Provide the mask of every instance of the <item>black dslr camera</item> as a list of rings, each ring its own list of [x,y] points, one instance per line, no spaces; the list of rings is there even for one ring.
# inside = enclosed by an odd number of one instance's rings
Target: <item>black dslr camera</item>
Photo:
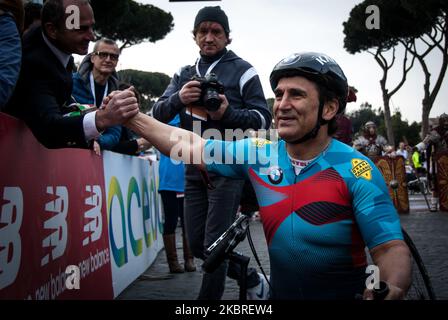
[[[201,94],[199,100],[195,104],[199,106],[203,106],[210,111],[214,111],[218,110],[222,102],[218,94],[224,94],[224,88],[223,84],[219,81],[215,73],[211,73],[203,77],[197,75],[193,76],[192,80],[200,81]]]

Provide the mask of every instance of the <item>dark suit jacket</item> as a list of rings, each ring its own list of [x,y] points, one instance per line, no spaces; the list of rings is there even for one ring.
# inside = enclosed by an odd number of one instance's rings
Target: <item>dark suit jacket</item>
[[[87,148],[88,144],[85,140],[83,125],[83,116],[69,117],[64,117],[63,104],[69,104],[72,90],[72,74],[68,72],[43,40],[41,28],[37,27],[26,34],[23,40],[23,50],[22,67],[18,83],[12,98],[6,108],[6,112],[25,121],[39,141],[48,148],[76,147]]]

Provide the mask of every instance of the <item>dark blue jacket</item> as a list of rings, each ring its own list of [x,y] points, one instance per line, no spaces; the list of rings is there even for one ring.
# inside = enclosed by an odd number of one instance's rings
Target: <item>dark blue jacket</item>
[[[224,85],[225,89],[224,93],[229,103],[229,105],[224,114],[221,120],[215,121],[208,117],[207,121],[201,121],[201,134],[207,129],[213,128],[219,130],[224,140],[224,129],[241,129],[244,131],[248,129],[268,129],[271,123],[272,117],[271,113],[268,108],[259,77],[252,65],[239,57],[230,50],[224,50],[224,54],[219,62],[211,71],[217,75],[219,81]],[[182,128],[192,131],[192,117],[186,113],[186,106],[181,103],[179,96],[179,91],[196,73],[196,65],[182,67],[173,77],[166,90],[153,107],[153,116],[160,121],[167,123],[179,114]],[[198,66],[202,76],[205,76],[206,71],[213,61],[205,61],[201,59]],[[186,173],[188,177],[199,177],[196,170],[187,165]]]
[[[0,16],[0,30],[2,30],[0,34],[0,112],[8,101],[12,94],[19,76],[22,52],[21,43],[21,39],[14,19],[12,15],[6,13]]]
[[[243,130],[251,128],[255,130],[262,129],[268,129],[271,123],[272,116],[268,108],[259,78],[254,68],[247,62],[240,58],[231,51],[226,51],[222,59],[215,67],[212,71],[224,85],[225,89],[224,93],[229,102],[229,106],[224,114],[222,119],[218,121],[211,120],[210,118],[201,126],[205,129],[210,128],[215,128],[223,132],[224,129],[234,129],[239,128]],[[174,75],[169,85],[163,94],[154,105],[153,110],[153,114],[155,118],[163,122],[167,123],[171,120],[179,113],[182,127],[191,130],[191,117],[185,113],[185,105],[182,104],[179,97],[179,92],[183,85],[189,81],[196,73],[195,65],[183,67],[179,72]],[[199,67],[203,76],[208,67],[211,63],[201,61]]]
[[[77,72],[73,74],[73,84],[72,95],[77,102],[83,104],[95,104],[93,95],[91,91],[90,80],[90,73],[93,67],[89,53],[83,60]],[[120,139],[121,131],[122,129],[120,125],[116,125],[106,129],[97,140],[97,141],[102,149],[111,150],[116,146]],[[115,71],[108,79],[108,93],[118,89],[119,81]]]

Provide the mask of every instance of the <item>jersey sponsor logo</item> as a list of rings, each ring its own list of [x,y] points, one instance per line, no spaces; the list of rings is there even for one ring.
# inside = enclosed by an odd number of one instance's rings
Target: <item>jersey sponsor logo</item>
[[[352,162],[352,168],[351,172],[353,173],[356,178],[363,178],[370,181],[372,177],[371,170],[372,172],[372,168],[370,165],[366,160],[358,159],[352,159],[351,164]]]
[[[276,185],[280,183],[282,181],[283,177],[283,172],[281,168],[276,166],[274,167],[269,168],[268,178],[271,183]]]
[[[252,139],[252,141],[253,145],[257,147],[257,148],[261,148],[267,145],[273,143],[270,141],[265,139],[256,138]]]

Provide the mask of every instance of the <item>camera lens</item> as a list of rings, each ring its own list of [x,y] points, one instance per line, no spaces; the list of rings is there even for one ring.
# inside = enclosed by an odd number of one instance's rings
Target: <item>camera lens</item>
[[[219,96],[219,93],[213,88],[208,88],[205,95],[204,96],[204,104],[207,110],[211,111],[215,111],[218,110],[221,104],[221,100]]]

